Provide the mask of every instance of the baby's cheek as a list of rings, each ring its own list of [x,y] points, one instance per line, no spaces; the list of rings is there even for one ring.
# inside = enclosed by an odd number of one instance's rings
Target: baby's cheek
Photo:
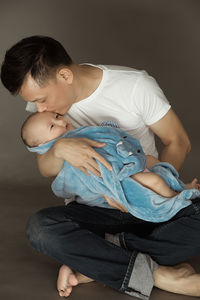
[[[61,129],[63,130],[60,130],[59,136],[64,134],[65,133],[69,131],[65,128]]]

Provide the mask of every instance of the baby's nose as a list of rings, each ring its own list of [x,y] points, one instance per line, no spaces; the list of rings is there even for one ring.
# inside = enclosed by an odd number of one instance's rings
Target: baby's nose
[[[57,119],[56,121],[57,125],[64,127],[66,127],[66,121],[63,119]]]

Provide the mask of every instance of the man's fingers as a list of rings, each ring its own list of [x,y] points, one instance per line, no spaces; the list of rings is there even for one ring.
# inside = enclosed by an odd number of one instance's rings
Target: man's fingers
[[[83,167],[79,167],[78,169],[87,175],[90,176],[90,174],[86,171],[88,170]]]
[[[112,200],[108,197],[104,195],[104,197],[110,206],[115,207],[114,202],[113,204],[113,200]]]
[[[112,171],[112,167],[108,161],[102,156],[98,153],[96,151],[94,158],[104,165],[109,171]]]
[[[112,166],[107,162],[107,160],[93,149],[94,154],[93,157],[95,158],[103,164],[107,169],[111,171],[112,170]],[[88,139],[88,143],[89,143],[91,147],[103,147],[107,144],[106,143],[102,143],[92,140]]]
[[[78,169],[85,173],[85,174],[90,176],[90,175],[89,171],[90,172],[99,177],[101,177],[101,173],[99,171],[89,164],[88,164],[84,167],[79,167]]]
[[[102,143],[86,138],[82,138],[84,139],[86,143],[89,147],[87,150],[88,157],[90,157],[94,158],[103,164],[108,170],[112,171],[112,167],[103,156],[102,156],[93,149],[94,147],[98,148],[103,147],[107,144],[106,143]],[[98,170],[99,170],[99,167],[95,166],[94,164],[87,161],[89,163],[95,168]]]
[[[92,164],[87,164],[86,168],[88,168],[86,169],[95,175],[99,177],[101,177],[101,174],[99,170],[98,171],[99,168],[98,169],[91,165]],[[96,165],[99,167],[98,164]]]
[[[102,143],[86,138],[72,138],[69,144],[69,140],[68,142],[70,147],[65,148],[67,151],[62,152],[62,155],[59,155],[60,157],[68,162],[73,166],[77,168],[86,174],[89,175],[88,171],[89,171],[95,175],[100,177],[101,176],[98,162],[99,162],[103,165],[110,171],[112,171],[112,167],[108,161],[102,156],[97,152],[96,152],[94,148],[100,147],[104,147],[107,143]]]
[[[122,205],[115,201],[115,200],[108,197],[104,195],[104,197],[110,206],[118,209],[122,211],[123,212],[128,212],[128,210]]]
[[[86,141],[87,139],[88,144],[92,147],[98,147],[96,148],[103,147],[107,144],[104,142],[102,143],[97,141],[85,138]]]
[[[90,155],[101,163],[110,171],[112,171],[112,167],[108,161],[106,159],[93,149],[91,148],[92,153],[90,153]],[[95,167],[95,166],[92,162],[93,167]]]

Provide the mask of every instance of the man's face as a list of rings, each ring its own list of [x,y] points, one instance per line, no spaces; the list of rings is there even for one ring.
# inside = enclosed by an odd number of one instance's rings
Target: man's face
[[[71,83],[73,81],[57,75],[54,79],[50,79],[43,87],[39,86],[35,80],[34,80],[30,74],[27,74],[20,91],[19,94],[24,100],[28,102],[32,102],[36,105],[38,112],[46,111],[60,113],[58,114],[64,115],[70,108],[75,101],[76,97]]]

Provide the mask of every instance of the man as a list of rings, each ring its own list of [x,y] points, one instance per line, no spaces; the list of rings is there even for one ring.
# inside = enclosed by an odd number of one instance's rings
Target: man
[[[80,282],[86,282],[91,278],[110,286],[115,289],[143,299],[148,299],[153,285],[172,292],[200,296],[199,277],[191,266],[182,262],[196,254],[200,251],[200,244],[197,238],[200,226],[199,203],[195,198],[192,205],[182,210],[169,222],[158,224],[146,222],[138,219],[125,212],[123,207],[113,204],[116,209],[109,209],[98,207],[92,207],[73,202],[65,206],[44,209],[33,216],[28,223],[27,233],[33,247],[42,252],[57,259],[64,265],[60,271],[58,281],[58,288],[60,296],[68,296],[71,292],[73,286]],[[164,146],[161,156],[161,161],[168,161],[179,171],[190,149],[190,141],[181,123],[153,78],[143,71],[126,68],[85,64],[79,65],[73,62],[60,43],[49,37],[34,36],[22,40],[12,47],[6,54],[5,59],[2,65],[1,78],[4,85],[13,94],[18,94],[27,102],[35,105],[39,112],[46,111],[56,112],[62,115],[66,114],[76,128],[82,125],[96,125],[105,120],[116,120],[123,129],[139,139],[146,154],[157,156],[153,132],[160,138]],[[100,176],[97,160],[110,169],[109,163],[95,151],[94,147],[102,147],[106,144],[82,138],[73,138],[69,139],[61,139],[45,154],[38,156],[38,163],[41,174],[47,177],[54,176],[61,167],[64,159],[77,168],[89,175],[88,171]]]

